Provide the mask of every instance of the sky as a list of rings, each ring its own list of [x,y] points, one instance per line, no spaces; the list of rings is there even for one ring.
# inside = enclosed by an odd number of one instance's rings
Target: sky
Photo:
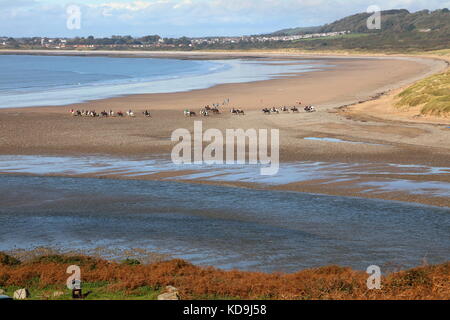
[[[88,0],[82,1],[72,0],[0,0],[0,36],[25,37],[35,36],[60,37],[88,36],[103,37],[114,35],[125,35],[140,36],[156,34],[166,37],[174,37],[187,36],[191,37],[214,36],[233,36],[257,34],[276,31],[284,28],[322,25],[355,13],[365,12],[370,5],[378,5],[382,10],[403,8],[413,11],[425,9],[433,10],[450,7],[450,0]],[[80,28],[72,28],[77,26],[77,15],[68,15],[67,10],[70,5],[77,5],[81,13]],[[67,28],[67,20],[72,21]]]

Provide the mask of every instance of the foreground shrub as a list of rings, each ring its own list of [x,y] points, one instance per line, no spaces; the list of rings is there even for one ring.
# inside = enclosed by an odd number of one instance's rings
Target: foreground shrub
[[[17,259],[4,253],[0,252],[0,265],[13,266],[18,265],[21,263],[20,260]]]
[[[84,283],[102,283],[110,293],[119,292],[128,296],[143,291],[159,292],[169,285],[179,288],[182,299],[450,299],[450,262],[435,266],[426,266],[398,272],[382,277],[382,290],[368,290],[366,284],[368,275],[364,272],[336,266],[332,266],[305,270],[293,274],[275,273],[271,274],[256,272],[226,271],[210,267],[199,267],[179,259],[146,265],[136,264],[131,258],[128,263],[118,263],[86,257],[44,256],[29,262],[25,262],[19,265],[0,265],[0,286],[10,287],[15,286],[33,286],[37,288],[56,287],[64,288],[67,277],[66,270],[69,265],[79,262],[82,271],[81,275]]]

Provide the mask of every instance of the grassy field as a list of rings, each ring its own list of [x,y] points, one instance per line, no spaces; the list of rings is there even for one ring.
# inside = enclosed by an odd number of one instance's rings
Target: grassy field
[[[293,274],[226,271],[209,267],[198,267],[182,260],[173,260],[144,265],[135,260],[129,260],[122,262],[112,262],[92,257],[80,256],[47,255],[24,262],[0,253],[0,288],[12,297],[14,291],[20,288],[27,288],[31,295],[29,299],[47,300],[71,299],[70,292],[65,286],[67,277],[66,270],[69,265],[80,265],[84,292],[93,291],[87,299],[103,300],[126,299],[156,299],[168,284],[177,288],[182,299],[267,299],[280,300],[341,299],[450,299],[450,262],[434,266],[424,266],[408,270],[394,272],[382,277],[382,290],[368,290],[366,283],[369,275],[364,272],[336,266],[331,266],[301,271]],[[59,292],[58,297],[53,294]]]
[[[402,92],[397,97],[398,100],[395,105],[399,108],[421,107],[421,114],[426,115],[445,116],[450,114],[450,71],[448,71],[443,73],[431,76],[415,84]]]

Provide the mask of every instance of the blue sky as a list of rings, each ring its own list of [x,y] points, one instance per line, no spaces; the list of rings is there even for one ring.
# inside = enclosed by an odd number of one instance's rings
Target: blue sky
[[[128,35],[139,36],[151,34],[157,34],[166,37],[223,35],[243,35],[263,33],[290,27],[321,25],[351,14],[365,11],[371,5],[378,5],[383,9],[404,8],[414,11],[425,9],[433,10],[450,6],[450,0],[285,0],[87,0],[83,1],[71,0],[0,0],[0,36],[48,36],[53,37],[94,35],[95,36]],[[66,26],[67,16],[66,11],[67,5],[79,5],[82,15],[80,30],[69,30]]]

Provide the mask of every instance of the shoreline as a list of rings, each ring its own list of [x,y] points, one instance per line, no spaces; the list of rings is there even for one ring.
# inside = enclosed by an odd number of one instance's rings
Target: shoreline
[[[192,128],[194,119],[184,119],[181,113],[185,105],[204,105],[228,96],[247,112],[246,117],[236,118],[224,112],[219,116],[201,119],[206,127],[223,129],[230,128],[278,128],[282,136],[280,154],[282,163],[297,161],[328,161],[354,163],[389,163],[449,166],[450,147],[443,144],[450,133],[433,119],[422,119],[416,123],[405,122],[398,119],[384,119],[362,112],[358,114],[342,112],[348,108],[359,107],[391,97],[398,89],[434,73],[442,71],[449,67],[443,58],[375,56],[370,59],[366,56],[333,56],[340,63],[334,70],[325,70],[300,75],[290,78],[231,84],[221,84],[209,88],[174,93],[130,95],[62,106],[13,108],[0,110],[0,132],[5,133],[0,141],[0,155],[86,155],[143,156],[158,154],[169,154],[173,144],[169,141],[170,133],[175,128]],[[148,107],[154,118],[150,120],[140,117],[133,119],[75,119],[66,114],[69,108],[91,108],[99,110],[109,107],[125,109],[129,105],[138,114]],[[319,110],[316,114],[280,115],[263,116],[259,110],[266,105],[293,104],[299,96],[305,99],[305,103],[317,105]],[[282,190],[350,196],[359,191],[345,191],[339,187],[333,189],[322,187],[290,184]],[[364,197],[413,202],[443,206],[450,206],[446,201],[396,194],[385,195],[367,194]],[[304,137],[333,138],[364,143],[360,145],[349,143],[331,143],[323,141],[307,141]],[[309,56],[302,55],[284,55],[284,58],[292,59]],[[6,134],[16,127],[21,134],[17,135]],[[276,60],[274,56],[262,54],[258,56]],[[170,56],[181,56],[186,53],[172,52]],[[198,57],[207,53],[195,53]],[[265,97],[262,101],[254,97]],[[216,56],[224,53],[210,53]],[[323,90],[324,83],[328,90]],[[236,56],[235,52],[228,56]]]
[[[0,55],[25,55],[62,56],[66,55],[71,56],[106,56],[151,58],[153,57],[182,59],[187,58],[205,59],[214,58],[218,59],[227,58],[282,58],[315,57],[323,59],[338,57],[347,59],[360,58],[371,58],[376,59],[380,58],[411,57],[419,57],[414,55],[394,54],[368,53],[353,53],[334,51],[329,52],[325,51],[317,52],[282,50],[257,50],[231,51],[221,50],[199,51],[170,51],[122,50],[52,50],[30,49],[15,50],[13,49],[0,49]],[[441,57],[437,56],[434,58],[438,59]]]
[[[180,94],[199,91],[227,85],[235,86],[243,84],[261,83],[265,81],[289,79],[297,79],[311,73],[324,71],[339,67],[340,63],[338,58],[331,60],[327,59],[283,58],[242,58],[237,56],[229,57],[229,59],[211,59],[206,56],[198,59],[193,59],[186,57],[182,60],[191,61],[196,60],[214,64],[214,70],[209,67],[200,69],[194,73],[181,73],[177,75],[158,78],[137,77],[133,76],[122,81],[117,79],[114,84],[100,81],[99,86],[95,82],[82,84],[78,87],[74,84],[63,87],[49,88],[47,96],[44,91],[25,92],[21,95],[10,94],[3,95],[6,99],[4,105],[0,105],[0,109],[9,110],[24,108],[39,108],[69,106],[94,103],[116,98],[123,98],[139,96],[151,98],[156,95],[173,94]],[[126,58],[106,55],[98,55],[107,59]],[[146,57],[144,58],[164,60],[164,57]],[[128,61],[138,59],[138,57],[127,57]],[[92,56],[80,56],[81,60],[85,57],[92,58]],[[74,55],[59,55],[67,57]],[[110,60],[108,67],[112,67]],[[91,86],[98,89],[91,90]],[[332,62],[338,63],[336,67]],[[178,57],[172,57],[180,61]]]
[[[242,58],[250,60],[261,59],[268,59],[268,61],[307,59],[334,61],[359,60],[399,60],[410,61],[418,63],[426,64],[429,70],[384,86],[371,91],[364,99],[344,102],[335,103],[327,106],[338,109],[361,104],[370,101],[376,100],[394,90],[408,86],[417,81],[431,75],[442,72],[450,67],[450,58],[434,56],[390,55],[331,54],[320,53],[316,54],[272,52],[263,52],[259,51],[249,55],[248,52],[233,52],[229,51],[219,52],[210,52],[206,51],[190,52],[166,51],[159,52],[135,51],[82,51],[60,50],[56,51],[48,50],[0,50],[0,55],[13,55],[17,54],[26,55],[49,56],[81,56],[120,57],[137,58],[165,58],[184,59],[215,60],[211,58],[215,58],[221,60],[225,57],[232,59],[240,59]],[[281,74],[281,78],[261,80],[239,83],[223,83],[204,88],[184,91],[178,91],[163,93],[149,93],[127,94],[106,98],[95,99],[77,103],[71,103],[62,105],[42,106],[10,107],[0,109],[1,110],[9,110],[35,108],[54,108],[67,107],[105,101],[116,98],[124,98],[138,96],[143,96],[166,95],[180,93],[187,93],[211,89],[217,87],[266,82],[287,79]],[[301,77],[309,74],[302,72],[291,75],[297,80]],[[321,73],[329,70],[319,70],[312,73]]]
[[[189,52],[167,51],[156,52],[140,51],[82,51],[60,50],[56,51],[48,50],[0,50],[0,55],[13,55],[17,54],[24,55],[51,56],[88,56],[111,57],[144,58],[166,58],[196,60],[221,60],[225,57],[231,59],[245,59],[249,60],[264,59],[271,61],[306,59],[323,60],[332,61],[336,62],[350,60],[402,60],[427,65],[428,70],[408,78],[399,80],[392,84],[388,84],[366,93],[366,97],[362,99],[335,103],[326,105],[327,109],[332,108],[339,109],[362,104],[370,101],[377,100],[381,97],[390,93],[391,91],[406,87],[428,76],[442,72],[450,67],[450,60],[443,57],[433,56],[389,55],[329,54],[320,53],[316,54],[272,52],[263,52],[259,51],[254,54],[248,55],[248,52],[235,52],[227,51],[213,52],[205,51]],[[287,80],[292,79],[297,80],[312,73],[321,73],[329,71],[340,71],[331,69],[332,70],[317,70],[310,72],[303,72],[291,74],[287,76],[280,74],[278,78],[243,82],[222,83],[203,88],[183,91],[178,91],[159,93],[148,93],[126,94],[104,98],[95,99],[74,103],[60,105],[42,106],[8,107],[0,109],[1,110],[10,110],[36,108],[46,109],[51,108],[71,107],[76,105],[97,104],[95,103],[121,98],[125,99],[139,96],[148,97],[160,95],[166,95],[182,93],[188,93],[230,86],[239,86],[243,84],[254,84],[268,82],[274,82],[277,80]],[[343,66],[338,64],[335,68],[338,69]]]

